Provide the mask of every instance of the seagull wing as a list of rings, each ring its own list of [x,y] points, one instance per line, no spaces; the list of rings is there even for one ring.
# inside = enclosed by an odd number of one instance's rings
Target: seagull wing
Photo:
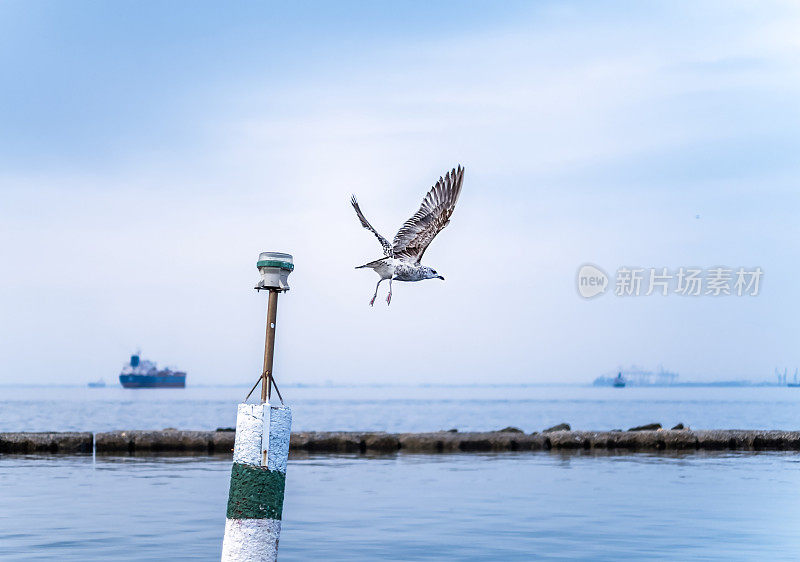
[[[380,234],[376,230],[367,220],[362,212],[354,194],[351,198],[351,203],[363,227],[369,230],[377,237],[381,244],[385,255],[391,258],[392,254],[392,245]]]
[[[409,219],[403,225],[395,237],[393,243],[393,249],[395,256],[411,260],[415,263],[419,263],[426,249],[437,234],[448,224],[461,190],[465,168],[459,167],[450,171],[433,186],[424,199],[419,210]]]

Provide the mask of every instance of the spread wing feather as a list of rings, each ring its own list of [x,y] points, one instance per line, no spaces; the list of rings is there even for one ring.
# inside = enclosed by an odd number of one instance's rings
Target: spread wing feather
[[[383,248],[384,254],[389,257],[392,257],[392,245],[380,234],[377,231],[367,220],[362,212],[354,194],[351,198],[351,203],[363,227],[369,230],[377,237]]]
[[[410,219],[405,222],[394,238],[392,247],[395,257],[408,259],[418,264],[427,248],[436,235],[448,224],[459,196],[463,182],[464,168],[459,167],[450,171],[433,186],[424,199],[420,208]]]

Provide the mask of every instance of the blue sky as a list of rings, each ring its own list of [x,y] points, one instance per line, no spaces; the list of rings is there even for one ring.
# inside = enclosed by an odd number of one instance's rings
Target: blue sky
[[[688,379],[769,378],[775,366],[798,366],[794,286],[798,277],[800,100],[800,9],[791,3],[457,3],[115,3],[9,2],[0,6],[0,249],[0,361],[0,382],[80,382],[102,376],[111,381],[128,353],[140,345],[148,357],[187,369],[194,383],[238,383],[257,377],[263,336],[264,298],[253,293],[257,252],[270,249],[294,253],[297,265],[290,293],[280,298],[277,370],[286,382],[584,382],[621,364],[664,365]],[[451,224],[424,256],[448,280],[396,285],[392,306],[367,307],[376,278],[352,267],[379,256],[380,247],[357,223],[347,199],[356,192],[368,217],[388,238],[413,213],[434,179],[459,162],[468,168],[462,197]],[[575,272],[588,261],[613,273],[618,267],[759,266],[765,271],[762,293],[755,298],[620,298],[608,295],[586,302],[575,293]]]

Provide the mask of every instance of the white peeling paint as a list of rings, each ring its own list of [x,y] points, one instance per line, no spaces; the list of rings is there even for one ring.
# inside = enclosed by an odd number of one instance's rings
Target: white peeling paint
[[[227,519],[225,529],[221,560],[231,562],[236,561],[271,562],[277,560],[277,554],[278,544],[281,527],[281,521],[272,519]]]
[[[264,413],[264,404],[238,404],[237,422],[234,449],[233,462],[243,464],[261,466],[261,447]]]
[[[291,409],[287,406],[270,406],[269,446],[269,450],[267,468],[271,470],[275,470],[285,474],[286,470],[289,450],[291,425]]]

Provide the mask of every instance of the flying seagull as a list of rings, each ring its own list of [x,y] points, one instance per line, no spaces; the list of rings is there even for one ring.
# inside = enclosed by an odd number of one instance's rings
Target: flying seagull
[[[424,252],[437,234],[448,224],[461,190],[465,170],[460,166],[451,170],[430,189],[417,212],[403,224],[391,243],[385,238],[370,224],[361,210],[354,194],[350,200],[362,225],[376,236],[383,247],[384,257],[355,268],[372,268],[380,277],[369,306],[374,304],[380,284],[384,280],[389,279],[389,290],[387,298],[387,306],[391,301],[393,280],[404,281],[418,281],[435,278],[445,280],[435,270],[420,263]]]

